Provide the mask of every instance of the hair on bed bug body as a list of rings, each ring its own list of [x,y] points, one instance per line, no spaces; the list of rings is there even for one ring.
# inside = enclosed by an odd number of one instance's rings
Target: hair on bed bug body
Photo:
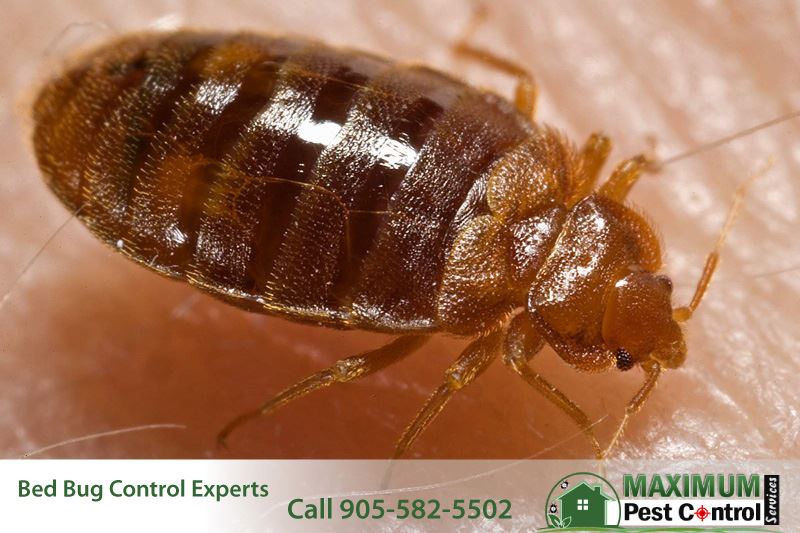
[[[672,308],[672,282],[662,274],[660,243],[649,223],[624,203],[629,190],[652,162],[640,155],[621,162],[601,186],[595,184],[612,147],[609,138],[596,132],[578,149],[556,130],[533,122],[537,91],[531,75],[520,66],[469,45],[469,31],[454,50],[518,79],[513,103],[431,69],[297,38],[187,31],[124,36],[84,56],[41,90],[34,106],[34,147],[41,170],[54,193],[99,238],[133,260],[164,275],[181,280],[241,308],[328,327],[386,332],[401,335],[386,346],[345,359],[291,386],[255,410],[233,420],[220,434],[220,443],[242,422],[271,412],[313,390],[367,376],[411,354],[437,331],[473,338],[400,439],[393,455],[401,457],[457,391],[474,381],[501,353],[505,365],[573,419],[587,436],[599,458],[609,453],[629,418],[646,402],[663,369],[681,366],[687,354],[681,327],[700,303],[717,264],[722,243],[744,194],[743,187],[688,306]],[[601,447],[583,410],[531,368],[531,359],[547,343],[571,366],[584,371],[644,369],[645,382],[629,404],[611,445]]]

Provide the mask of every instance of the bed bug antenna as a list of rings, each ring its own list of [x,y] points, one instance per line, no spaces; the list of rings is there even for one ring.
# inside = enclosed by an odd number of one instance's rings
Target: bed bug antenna
[[[735,221],[741,209],[747,191],[754,181],[764,175],[774,164],[774,159],[770,157],[765,165],[737,187],[729,212],[712,251],[707,255],[701,276],[697,284],[694,295],[688,305],[676,308],[673,312],[673,318],[678,322],[685,322],[689,320],[701,302],[704,296],[719,262],[719,257],[727,236]]]
[[[756,133],[760,131],[800,117],[800,110],[795,110],[772,119],[747,128],[730,135],[700,145],[686,151],[667,158],[662,160],[656,159],[649,161],[646,170],[652,172],[657,172],[666,166],[708,151],[712,150],[730,142],[743,138]]]

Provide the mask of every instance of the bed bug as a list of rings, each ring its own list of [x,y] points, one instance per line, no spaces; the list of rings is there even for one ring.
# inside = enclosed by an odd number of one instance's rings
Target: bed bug
[[[499,355],[508,367],[573,419],[588,437],[598,457],[603,457],[650,395],[663,369],[681,366],[687,354],[680,323],[687,321],[700,303],[717,264],[725,226],[688,306],[672,308],[672,282],[660,273],[661,249],[651,225],[625,202],[627,193],[651,162],[642,155],[622,161],[599,188],[595,184],[612,145],[607,136],[594,134],[578,149],[558,131],[533,121],[537,88],[524,68],[470,45],[466,34],[455,50],[518,79],[514,102],[423,66],[399,64],[362,52],[333,48],[311,40],[242,34],[183,31],[122,37],[82,57],[41,90],[34,107],[34,148],[48,186],[96,236],[134,261],[245,309],[334,328],[367,330],[401,335],[385,347],[344,359],[284,390],[259,408],[232,421],[220,434],[221,441],[240,423],[270,412],[314,390],[367,376],[413,353],[432,334],[440,332],[474,339],[447,371],[443,382],[399,439],[394,455],[400,458],[458,390],[473,382]],[[547,343],[568,363],[583,372],[642,367],[646,377],[608,448],[601,447],[584,412],[534,370],[530,360]]]

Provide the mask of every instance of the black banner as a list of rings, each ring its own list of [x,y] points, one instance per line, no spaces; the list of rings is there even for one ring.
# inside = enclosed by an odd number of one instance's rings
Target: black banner
[[[765,517],[764,521],[765,525],[779,525],[779,508],[780,504],[779,495],[779,475],[764,475],[764,503]]]

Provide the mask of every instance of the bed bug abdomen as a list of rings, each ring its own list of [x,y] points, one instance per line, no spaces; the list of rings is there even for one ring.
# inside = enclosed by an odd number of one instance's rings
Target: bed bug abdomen
[[[44,173],[55,192],[95,234],[131,258],[166,275],[185,280],[217,296],[246,308],[339,326],[384,330],[437,329],[436,301],[448,250],[462,217],[478,216],[486,199],[479,193],[493,163],[530,134],[533,125],[507,102],[424,67],[402,65],[359,52],[337,49],[301,39],[191,32],[126,37],[89,54],[42,90],[35,108],[35,148]]]

